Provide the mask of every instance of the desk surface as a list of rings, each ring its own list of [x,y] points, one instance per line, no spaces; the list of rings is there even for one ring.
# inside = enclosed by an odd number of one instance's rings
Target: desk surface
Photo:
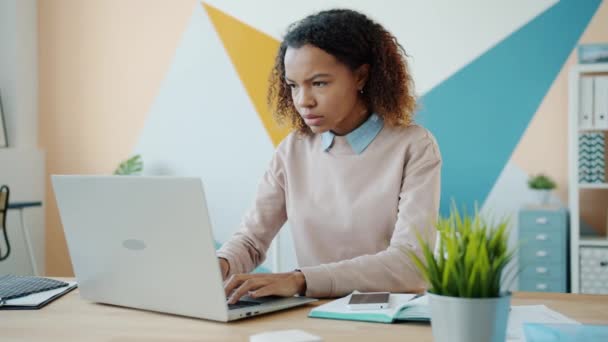
[[[320,336],[326,341],[386,341],[432,341],[431,325],[415,323],[387,324],[317,319],[306,318],[309,310],[320,303],[310,304],[304,307],[278,312],[230,323],[221,323],[92,303],[80,299],[78,290],[74,290],[38,311],[0,311],[0,334],[2,341],[202,341],[247,341],[250,335],[266,331],[290,329],[301,329]],[[515,293],[511,305],[526,305],[543,304],[551,308],[583,323],[596,324],[608,324],[608,296],[547,293]]]

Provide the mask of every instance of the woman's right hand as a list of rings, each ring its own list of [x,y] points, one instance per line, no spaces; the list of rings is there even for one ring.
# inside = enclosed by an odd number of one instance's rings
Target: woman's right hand
[[[219,257],[218,256],[222,278],[222,280],[226,280],[226,278],[230,270],[230,266],[227,260],[227,259]]]

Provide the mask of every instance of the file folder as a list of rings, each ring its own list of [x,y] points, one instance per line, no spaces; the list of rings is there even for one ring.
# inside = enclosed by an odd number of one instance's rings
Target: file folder
[[[579,98],[579,129],[593,129],[594,91],[594,77],[580,77]]]
[[[608,129],[608,76],[596,76],[594,82],[594,119],[593,117],[594,124],[594,128],[599,129]]]

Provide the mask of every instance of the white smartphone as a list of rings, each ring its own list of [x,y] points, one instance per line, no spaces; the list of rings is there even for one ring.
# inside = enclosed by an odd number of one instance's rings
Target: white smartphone
[[[350,310],[366,310],[385,309],[389,307],[390,292],[369,292],[367,293],[353,293],[351,296],[347,306]]]

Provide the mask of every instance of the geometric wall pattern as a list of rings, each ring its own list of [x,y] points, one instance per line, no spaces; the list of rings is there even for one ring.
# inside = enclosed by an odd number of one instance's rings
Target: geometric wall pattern
[[[452,198],[471,208],[475,202],[483,203],[499,176],[537,109],[601,1],[585,1],[567,0],[559,2],[507,37],[492,48],[424,95],[420,115],[422,124],[430,129],[436,136],[444,159],[442,174],[442,213],[446,213]]]
[[[268,78],[274,64],[274,58],[280,44],[276,39],[256,30],[232,17],[209,5],[203,4],[218,33],[229,56],[272,142],[275,147],[290,133],[287,127],[280,128],[274,121],[266,101]]]
[[[265,170],[275,147],[287,133],[274,125],[265,104],[267,79],[282,32],[288,23],[316,10],[333,7],[348,7],[363,11],[387,26],[403,44],[410,55],[410,62],[421,100],[417,121],[430,129],[437,138],[444,160],[442,178],[442,209],[444,213],[451,198],[469,206],[506,195],[502,192],[513,187],[496,188],[497,184],[516,181],[525,189],[525,176],[517,166],[510,163],[510,157],[544,97],[601,1],[497,1],[491,6],[482,1],[468,0],[469,7],[446,3],[441,4],[448,15],[434,22],[415,17],[412,13],[427,13],[433,5],[425,1],[408,2],[411,11],[403,11],[403,3],[395,1],[382,6],[366,1],[337,1],[330,6],[321,1],[295,5],[298,11],[270,0],[247,4],[210,0],[195,9],[176,51],[171,65],[148,115],[134,152],[143,154],[148,174],[175,174],[201,177],[204,183],[215,236],[220,241],[227,240],[238,227],[242,216],[252,202],[258,182]],[[281,271],[296,267],[288,224],[281,232]],[[441,19],[441,33],[433,31]],[[268,267],[274,255],[270,254],[264,266]]]

